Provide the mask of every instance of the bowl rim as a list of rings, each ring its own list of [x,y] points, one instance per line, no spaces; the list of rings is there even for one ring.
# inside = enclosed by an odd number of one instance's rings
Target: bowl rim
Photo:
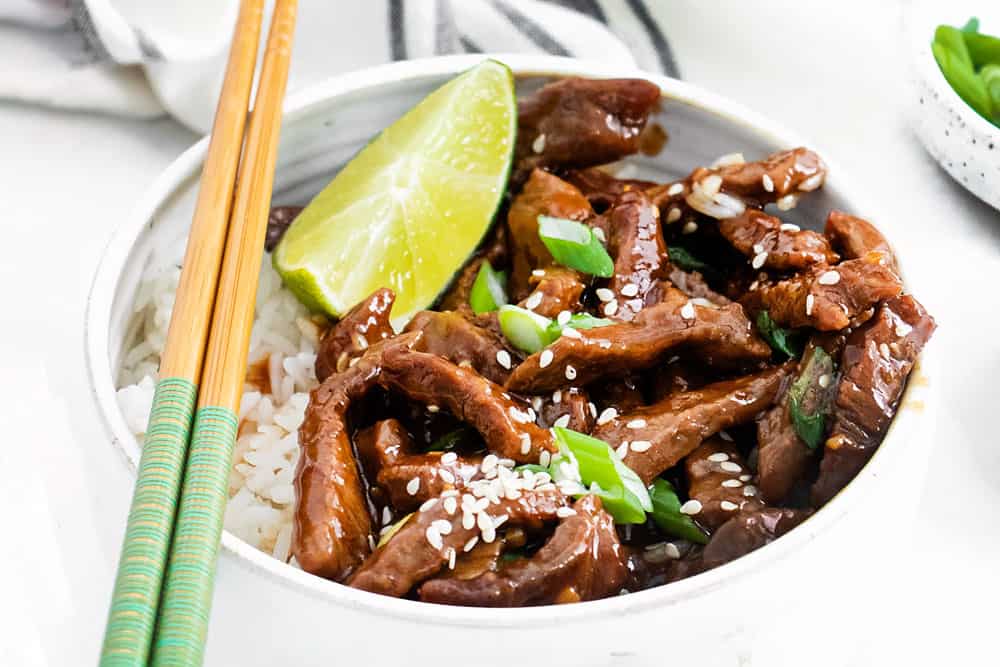
[[[869,498],[881,475],[899,464],[907,437],[921,437],[920,424],[928,418],[926,407],[932,364],[926,348],[918,361],[883,444],[858,476],[811,518],[775,542],[718,568],[671,584],[621,596],[577,604],[508,609],[489,609],[447,606],[388,597],[354,589],[293,568],[224,531],[221,542],[221,553],[235,557],[225,560],[306,596],[356,611],[400,619],[419,624],[512,628],[565,623],[610,614],[630,614],[648,609],[671,607],[696,597],[705,596],[793,556]],[[407,82],[456,74],[491,56],[509,65],[517,77],[544,76],[639,77],[659,85],[666,100],[675,99],[732,123],[741,125],[776,145],[806,145],[793,132],[737,103],[683,81],[634,69],[625,69],[598,62],[551,56],[512,54],[477,54],[439,57],[399,62],[339,75],[289,95],[285,105],[285,122],[293,122],[317,104],[354,97]],[[118,406],[110,352],[110,321],[119,279],[136,243],[161,206],[200,169],[208,141],[202,138],[171,163],[138,200],[128,219],[119,226],[103,253],[88,298],[85,319],[85,354],[91,392],[112,442],[134,473],[141,450]],[[867,200],[825,156],[831,172],[825,187],[835,189],[860,209],[873,212],[879,209],[859,203]]]

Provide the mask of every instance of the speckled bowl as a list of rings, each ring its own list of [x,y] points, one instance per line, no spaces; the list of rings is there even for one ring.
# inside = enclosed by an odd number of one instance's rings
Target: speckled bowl
[[[904,14],[906,46],[910,60],[910,105],[911,121],[915,131],[931,156],[962,186],[995,208],[1000,209],[1000,129],[983,118],[964,102],[947,83],[934,58],[930,47],[935,28],[942,23],[961,25],[971,16],[978,16],[985,31],[991,34],[1000,34],[1000,3],[977,0],[953,0],[945,4],[935,0],[923,0],[913,4]]]
[[[810,519],[774,543],[724,566],[667,586],[581,604],[512,609],[460,608],[389,598],[354,589],[305,573],[253,548],[228,531],[223,533],[206,665],[429,665],[444,661],[508,667],[512,664],[593,665],[697,664],[701,667],[748,665],[832,667],[847,664],[858,634],[849,627],[878,627],[861,600],[878,589],[880,579],[903,555],[896,547],[909,529],[927,464],[933,414],[932,345],[921,356],[884,443],[858,477]],[[398,63],[338,77],[290,96],[286,104],[275,184],[276,202],[303,202],[316,193],[352,154],[429,92],[482,58],[459,56]],[[92,290],[87,317],[87,357],[94,396],[112,442],[134,469],[141,451],[115,400],[115,384],[141,274],[183,240],[190,222],[197,179],[208,143],[204,139],[178,158],[141,198],[107,249]],[[663,89],[663,109],[656,119],[669,133],[669,144],[659,155],[630,158],[638,175],[667,181],[728,152],[743,151],[749,159],[803,143],[796,135],[746,108],[684,82],[593,62],[538,56],[498,56],[513,68],[522,94],[545,78],[574,75],[594,77],[631,76],[648,78]],[[864,199],[843,169],[831,163],[827,184],[785,215],[788,221],[816,228],[830,208],[876,212],[878,204]],[[918,294],[929,272],[900,257],[905,280]],[[889,240],[906,233],[906,220],[875,214]]]

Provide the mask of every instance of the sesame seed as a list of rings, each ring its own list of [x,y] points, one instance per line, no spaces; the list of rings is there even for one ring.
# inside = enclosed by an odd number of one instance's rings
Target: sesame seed
[[[432,521],[431,526],[437,530],[439,534],[444,535],[449,535],[452,531],[452,526],[450,522],[446,520],[442,519],[439,519]]]
[[[426,501],[420,506],[419,511],[424,512],[428,511],[434,507],[439,500],[436,498],[431,498]]]
[[[475,547],[479,540],[479,536],[473,536],[467,541],[463,547],[463,552],[469,552]]]
[[[695,318],[695,312],[693,304],[689,300],[680,310],[680,314],[683,319],[691,320]]]
[[[497,455],[489,454],[484,457],[480,466],[483,472],[488,472],[491,470],[496,468],[498,459]]]
[[[565,369],[565,377],[569,380],[574,380],[577,376],[577,372],[575,368],[571,365],[567,365]]]
[[[682,227],[682,234],[691,234],[697,231],[698,227],[697,223],[693,221],[689,221]]]
[[[360,350],[364,350],[368,348],[369,344],[366,338],[363,334],[358,334],[355,341],[356,345]]]
[[[720,191],[722,184],[722,178],[717,174],[711,174],[700,181],[700,188],[704,193],[710,197],[716,194]]]
[[[707,460],[711,462],[717,462],[721,463],[729,460],[729,455],[724,452],[716,452],[707,457]]]
[[[562,310],[558,315],[556,319],[557,323],[564,326],[570,321],[571,317],[571,313],[567,310]]]
[[[446,551],[448,555],[448,567],[453,570],[455,568],[456,560],[456,552],[453,547],[449,547]]]
[[[520,436],[521,440],[520,453],[525,455],[530,452],[532,443],[529,435],[522,433]]]
[[[628,297],[632,297],[637,295],[639,291],[639,286],[634,283],[629,283],[621,288],[621,294]]]
[[[543,408],[543,401],[541,397],[536,396],[531,399],[531,403],[534,410],[539,411]]]
[[[682,214],[680,209],[676,207],[673,207],[669,209],[666,219],[667,223],[673,223],[681,218]]]
[[[433,524],[427,528],[425,532],[425,537],[428,543],[436,549],[441,549],[443,545],[443,541],[439,532]]]
[[[607,241],[604,230],[598,227],[594,227],[592,230],[594,236],[598,238],[602,243],[606,243]]]
[[[492,543],[495,539],[496,535],[496,531],[492,524],[491,518],[484,512],[478,515],[479,518],[485,518],[487,523],[477,520],[477,524],[479,525],[482,539],[485,543]]]
[[[830,270],[825,272],[818,277],[817,282],[822,285],[836,285],[840,280],[841,276],[836,270]]]
[[[440,408],[438,405],[432,404],[430,404],[426,406],[427,411],[431,413],[435,413],[439,412]]]
[[[384,506],[382,512],[382,521],[383,525],[391,523],[393,514],[391,508],[388,506]]]
[[[740,481],[747,482],[751,480],[752,479],[752,475],[748,474],[743,474],[739,476]]]
[[[811,316],[815,300],[814,295],[810,294],[806,297],[805,310],[806,316]]]
[[[546,450],[542,450],[539,456],[539,464],[545,467],[549,466],[551,462],[551,453]]]
[[[497,351],[496,356],[496,360],[502,367],[506,369],[511,369],[512,361],[510,353],[506,350],[501,349]]]
[[[728,488],[738,488],[743,486],[743,482],[737,479],[727,479],[722,482],[721,486]]]
[[[672,197],[680,194],[684,192],[684,187],[683,183],[678,182],[673,184],[669,187],[667,191],[667,195]]]
[[[801,231],[801,229],[798,225],[791,223],[784,223],[780,225],[780,231],[784,231],[795,232]]]
[[[669,542],[665,544],[664,550],[667,556],[672,559],[680,559],[680,552],[678,548],[674,543]]]
[[[618,447],[615,451],[617,455],[620,459],[624,459],[627,455],[629,450],[629,442],[624,440]]]
[[[455,478],[454,474],[447,470],[442,469],[438,471],[438,475],[441,479],[443,481],[448,484],[455,484]]]
[[[822,374],[818,379],[818,383],[821,388],[827,388],[830,384],[831,380],[830,375],[826,374]]]
[[[588,402],[588,408],[590,412],[592,417],[596,419],[597,415],[597,411],[596,406],[593,402]]]
[[[494,518],[493,522],[494,528],[499,528],[508,521],[509,517],[508,515],[501,515],[495,518]]]
[[[610,349],[612,345],[610,340],[603,339],[598,341],[598,346],[603,349]]]
[[[767,260],[768,256],[768,252],[760,252],[754,256],[751,263],[752,268],[756,270],[761,268]]]
[[[559,507],[556,511],[557,517],[562,518],[567,518],[576,515],[576,511],[570,507]]]
[[[734,462],[730,461],[725,461],[720,464],[720,468],[724,471],[734,473],[738,473],[742,472],[742,467],[738,464]]]
[[[534,153],[539,154],[543,152],[545,147],[546,140],[546,136],[543,132],[536,137],[532,143],[532,149]]]
[[[473,528],[475,524],[475,516],[472,512],[467,510],[468,509],[463,508],[463,512],[462,523],[464,529],[469,530]]]
[[[609,407],[602,411],[597,419],[597,424],[600,425],[606,424],[614,419],[618,416],[618,411],[613,407]]]
[[[647,424],[647,420],[639,418],[641,419],[634,419],[627,422],[626,427],[630,429],[639,429],[644,428]]]
[[[613,316],[617,312],[618,308],[618,304],[617,300],[613,300],[606,303],[603,309],[604,314],[608,316]]]
[[[720,501],[720,508],[726,511],[734,511],[738,509],[738,505],[729,501]]]
[[[905,336],[912,331],[912,327],[905,322],[901,321],[895,325],[895,332],[897,336],[901,337]]]
[[[614,297],[614,292],[607,288],[599,288],[595,290],[596,297],[601,301],[606,302],[611,301]]]
[[[551,350],[546,349],[541,352],[539,359],[539,367],[544,368],[548,366],[552,362],[554,355]]]
[[[441,456],[441,463],[447,464],[454,463],[458,457],[457,453],[453,452],[447,452]]]
[[[721,439],[728,442],[732,442],[734,441],[731,435],[725,430],[721,430],[718,434]]]
[[[553,422],[553,426],[565,428],[569,425],[570,418],[570,414],[564,414],[558,418]]]
[[[408,494],[412,496],[417,494],[419,490],[420,486],[420,477],[413,477],[407,484],[405,488]]]
[[[752,485],[748,485],[743,488],[743,495],[746,497],[751,497],[757,494],[757,488]]]
[[[583,337],[581,333],[577,329],[570,327],[564,327],[559,335],[564,336],[570,338],[574,338],[579,339]]]
[[[774,184],[773,179],[766,173],[762,175],[762,184],[766,192],[774,192]]]
[[[508,458],[502,458],[498,460],[498,464],[503,467],[509,468],[513,468],[516,464],[515,460]]]
[[[452,496],[444,499],[443,504],[443,508],[449,516],[454,515],[457,509],[458,502],[456,498]]]
[[[798,200],[797,196],[793,194],[788,194],[778,199],[776,204],[779,210],[786,211],[793,209],[796,205]]]
[[[879,346],[879,351],[882,357],[887,360],[891,359],[891,356],[889,348],[887,344],[883,342]]]
[[[806,192],[812,191],[818,188],[823,182],[824,178],[824,174],[820,172],[808,178],[799,185],[799,190]]]
[[[544,277],[546,273],[545,270],[541,269],[536,269],[532,271],[532,276],[537,277]]]
[[[679,510],[680,512],[687,515],[697,515],[702,509],[702,503],[696,499],[691,499],[682,504]]]
[[[371,551],[375,551],[377,547],[377,544],[374,538],[370,533],[367,537],[368,541],[368,544]]]
[[[635,440],[630,445],[630,450],[638,453],[646,451],[650,449],[653,444],[649,441],[643,440]]]
[[[542,300],[543,296],[541,292],[534,292],[529,296],[524,305],[526,309],[533,310],[539,306]]]

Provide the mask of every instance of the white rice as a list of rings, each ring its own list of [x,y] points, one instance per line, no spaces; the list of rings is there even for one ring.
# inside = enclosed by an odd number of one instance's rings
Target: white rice
[[[314,366],[320,328],[309,318],[306,310],[282,284],[268,257],[264,257],[248,360],[251,364],[265,359],[272,392],[263,395],[257,386],[245,385],[240,408],[240,426],[229,483],[229,499],[224,518],[225,528],[253,546],[282,560],[288,561],[295,494],[292,482],[298,455],[297,430],[303,419],[309,391],[317,385]],[[146,270],[137,292],[135,310],[119,376],[118,402],[129,427],[141,443],[151,407],[160,355],[165,340],[180,270],[174,264],[166,268]]]

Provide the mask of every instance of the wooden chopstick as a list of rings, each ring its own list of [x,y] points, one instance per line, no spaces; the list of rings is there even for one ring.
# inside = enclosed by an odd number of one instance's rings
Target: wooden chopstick
[[[149,655],[195,403],[228,224],[256,64],[264,0],[242,0],[205,162],[178,289],[162,358],[122,549],[101,654],[101,665],[145,665]]]
[[[226,501],[232,453],[237,434],[239,405],[243,387],[278,146],[283,101],[287,80],[296,15],[296,0],[277,0],[269,33],[257,94],[237,179],[235,199],[218,286],[181,497],[171,547],[152,653],[152,665],[201,665],[207,630],[215,569]]]

